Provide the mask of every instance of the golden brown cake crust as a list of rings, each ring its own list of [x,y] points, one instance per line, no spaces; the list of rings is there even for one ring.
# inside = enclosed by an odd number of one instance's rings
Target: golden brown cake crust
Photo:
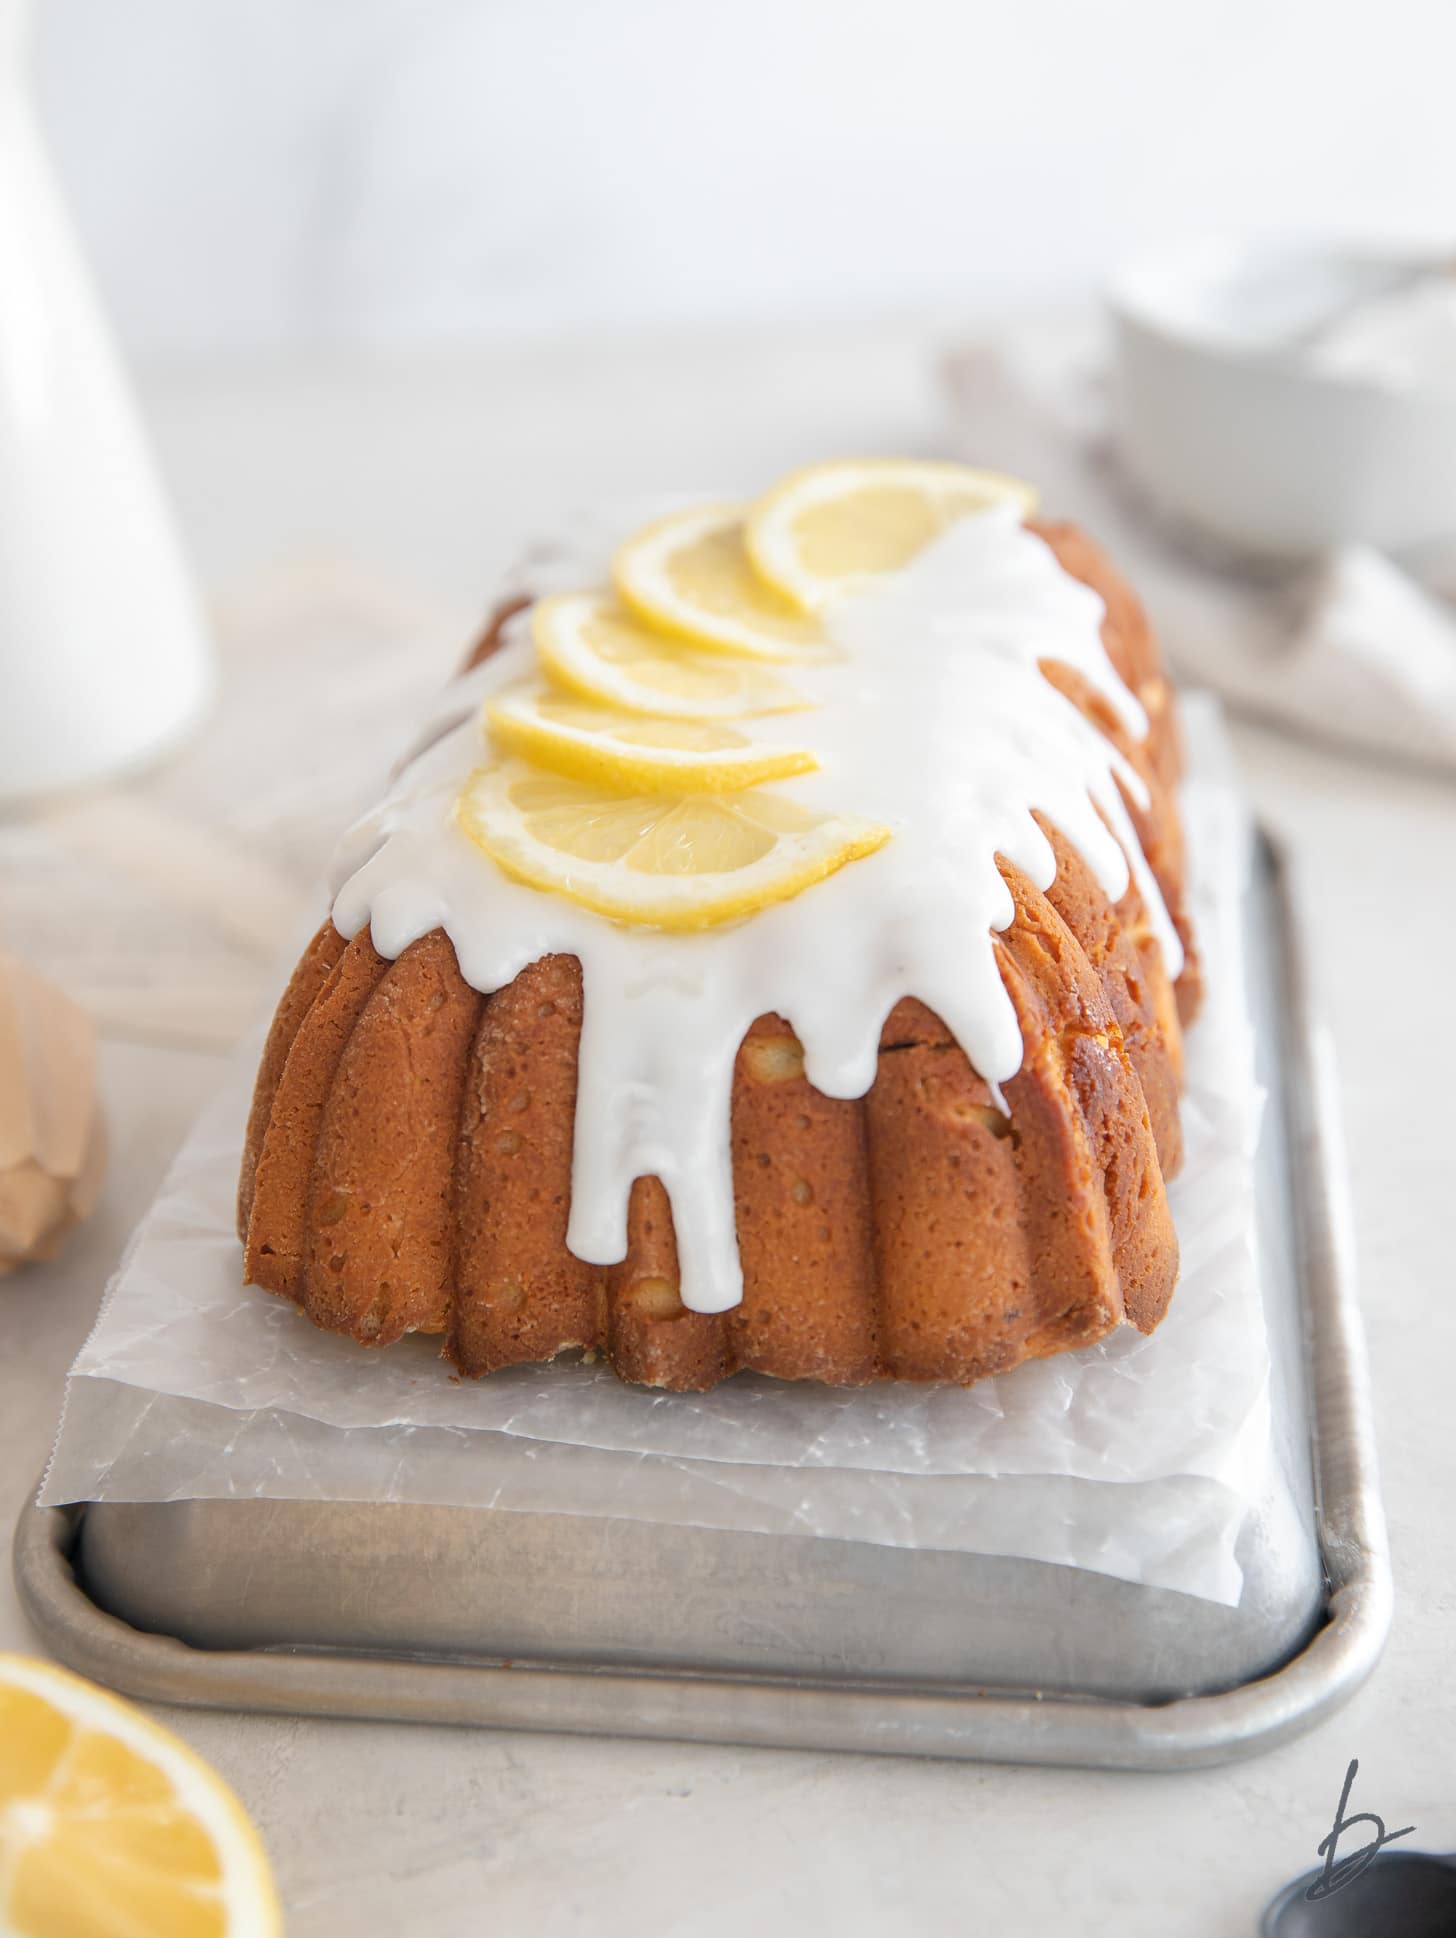
[[[250,1115],[238,1201],[248,1280],[295,1300],[316,1323],[379,1346],[410,1330],[443,1333],[446,1355],[469,1376],[578,1349],[603,1354],[623,1378],[672,1389],[704,1389],[739,1369],[853,1385],[884,1377],[964,1383],[1098,1338],[1125,1318],[1148,1331],[1164,1313],[1177,1276],[1177,1247],[1163,1183],[1180,1165],[1181,1016],[1196,1004],[1200,973],[1193,952],[1175,990],[1134,886],[1112,907],[1078,851],[1044,820],[1058,865],[1046,894],[1003,862],[1017,915],[995,946],[1024,1040],[1023,1066],[1005,1086],[1006,1115],[938,1017],[913,999],[898,1003],[883,1025],[875,1084],[860,1100],[828,1099],[807,1082],[800,1045],[784,1018],[759,1017],[737,1052],[730,1135],[744,1300],[728,1314],[700,1315],[683,1307],[670,1205],[658,1179],[639,1178],[630,1196],[627,1257],[608,1269],[580,1262],[566,1249],[582,989],[575,957],[546,956],[488,999],[465,985],[448,938],[436,930],[388,963],[364,934],[347,942],[327,923],[306,951],[274,1017]],[[1121,747],[1148,789],[1148,806],[1128,805],[1174,922],[1187,937],[1181,834],[1173,792],[1181,760],[1172,695],[1140,604],[1097,549],[1071,526],[1037,526],[1064,565],[1104,597],[1108,656],[1149,712],[1149,738],[1134,744],[1098,697],[1061,665],[1043,669]],[[470,663],[492,650],[517,600],[496,613]]]
[[[471,1371],[550,1357],[567,1346],[591,1346],[601,1330],[600,1270],[575,1258],[566,1248],[582,991],[581,969],[574,957],[557,955],[539,960],[487,1002],[470,1049],[457,1138],[455,1177],[457,1230],[456,1291],[447,1350],[458,1366]]]

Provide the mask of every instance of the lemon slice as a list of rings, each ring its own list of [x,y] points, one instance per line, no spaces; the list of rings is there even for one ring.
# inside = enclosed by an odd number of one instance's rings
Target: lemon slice
[[[466,833],[509,874],[537,888],[556,891],[608,918],[673,930],[697,930],[746,916],[795,894],[886,842],[890,830],[847,817],[817,814],[779,795],[758,788],[726,794],[633,794],[545,772],[519,759],[508,759],[473,774],[457,806]]]
[[[694,720],[735,719],[804,707],[806,701],[780,675],[760,663],[715,653],[697,652],[639,624],[609,591],[563,594],[542,600],[532,610],[533,639],[542,664],[558,682],[585,697],[631,711]]]
[[[793,473],[750,508],[743,541],[754,572],[796,610],[811,614],[871,576],[901,569],[928,543],[956,520],[998,504],[1011,503],[1023,518],[1036,509],[1036,492],[1016,479],[951,463],[890,459],[829,462]]]
[[[613,581],[622,600],[643,622],[709,650],[768,660],[823,659],[829,650],[818,628],[779,593],[756,577],[744,546],[744,507],[716,504],[675,514],[646,527],[620,548],[613,561]]]
[[[635,715],[525,685],[503,693],[488,705],[486,717],[490,732],[507,748],[566,775],[629,791],[728,791],[813,770],[818,762],[807,750],[760,745],[735,727],[721,723]]]
[[[80,1938],[271,1938],[282,1930],[279,1908],[261,1843],[233,1793],[190,1749],[135,1708],[47,1662],[0,1655],[0,1930],[9,1938]]]

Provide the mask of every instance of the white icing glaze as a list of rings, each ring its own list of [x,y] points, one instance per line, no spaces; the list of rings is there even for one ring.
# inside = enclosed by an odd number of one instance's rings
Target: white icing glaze
[[[574,953],[582,962],[584,998],[568,1245],[577,1256],[605,1266],[625,1256],[629,1191],[637,1176],[658,1175],[671,1198],[685,1305],[703,1313],[728,1309],[742,1299],[730,1161],[730,1100],[736,1048],[758,1015],[780,1013],[803,1041],[807,1077],[828,1096],[861,1096],[874,1081],[881,1024],[900,998],[917,996],[941,1017],[996,1094],[1022,1063],[1021,1031],[998,969],[991,934],[1011,923],[1015,906],[994,861],[999,852],[1044,890],[1056,874],[1052,850],[1031,815],[1040,809],[1080,851],[1113,902],[1127,890],[1129,862],[1173,975],[1182,951],[1127,815],[1116,780],[1141,804],[1143,784],[1098,729],[1037,671],[1042,658],[1076,668],[1139,738],[1148,728],[1141,706],[1116,675],[1101,643],[1102,600],[1060,568],[1047,545],[1000,508],[955,524],[907,568],[835,607],[825,624],[840,657],[793,675],[816,710],[754,721],[754,735],[812,745],[821,769],[773,787],[809,807],[867,817],[893,829],[888,845],[790,900],[734,925],[689,935],[624,926],[507,878],[457,827],[454,803],[467,776],[485,757],[479,707],[493,691],[536,673],[528,627],[514,621],[499,652],[448,690],[383,804],[349,831],[336,855],[334,921],[348,937],[370,924],[375,948],[390,958],[436,926],[451,936],[466,981],[489,994],[545,953]],[[602,583],[604,559],[574,560],[576,584]]]

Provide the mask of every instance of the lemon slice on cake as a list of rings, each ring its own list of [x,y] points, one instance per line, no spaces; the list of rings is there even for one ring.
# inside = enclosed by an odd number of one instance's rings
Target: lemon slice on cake
[[[137,1709],[45,1661],[0,1655],[0,1930],[10,1938],[137,1938],[274,1938],[282,1930],[279,1908],[261,1843],[236,1798],[217,1775],[184,1744]]]
[[[611,573],[620,599],[646,624],[708,650],[771,661],[822,660],[830,651],[817,626],[753,570],[744,543],[744,507],[714,504],[673,514],[644,528],[617,550]]]
[[[632,793],[544,771],[523,760],[510,758],[475,772],[459,798],[458,813],[464,831],[509,874],[537,888],[557,892],[608,918],[672,930],[698,930],[740,918],[788,898],[885,843],[890,830],[851,817],[815,813],[777,793],[757,788],[727,793]]]
[[[639,623],[610,592],[591,591],[553,596],[536,603],[531,614],[533,640],[542,664],[556,681],[586,698],[634,712],[692,720],[735,719],[802,708],[807,701],[781,675],[763,663],[713,652],[700,652]]]
[[[834,461],[795,472],[753,505],[744,526],[744,547],[754,573],[792,608],[807,614],[818,612],[841,593],[859,588],[868,577],[902,569],[922,548],[957,520],[1000,504],[1012,504],[1022,518],[1033,513],[1038,498],[1032,488],[1016,479],[952,463],[896,459]]]
[[[502,693],[486,707],[486,720],[493,737],[508,749],[565,775],[629,791],[726,792],[813,770],[818,762],[806,749],[760,745],[738,728],[723,723],[634,715],[536,687],[522,686]]]

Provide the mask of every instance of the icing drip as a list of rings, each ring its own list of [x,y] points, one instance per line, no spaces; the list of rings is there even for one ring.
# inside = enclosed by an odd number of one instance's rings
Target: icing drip
[[[810,808],[865,816],[894,830],[888,845],[795,897],[737,924],[691,935],[624,926],[508,878],[458,828],[454,806],[463,783],[484,758],[479,705],[498,689],[537,673],[527,626],[513,621],[501,650],[448,692],[383,804],[349,831],[336,857],[334,923],[348,937],[371,925],[374,947],[390,958],[436,926],[447,931],[467,982],[490,994],[543,954],[574,953],[582,963],[584,998],[568,1245],[579,1258],[606,1266],[626,1255],[629,1190],[637,1176],[659,1176],[671,1199],[685,1305],[699,1312],[725,1311],[742,1299],[730,1157],[731,1088],[737,1047],[757,1016],[778,1012],[802,1041],[808,1079],[828,1096],[859,1097],[873,1084],[882,1022],[901,997],[916,996],[940,1016],[996,1094],[1022,1063],[1021,1033],[997,966],[992,933],[1011,924],[1015,905],[995,863],[999,853],[1044,890],[1056,874],[1052,849],[1032,816],[1038,809],[1079,849],[1113,903],[1127,890],[1130,867],[1173,976],[1183,951],[1129,821],[1117,782],[1142,806],[1144,785],[1100,731],[1038,671],[1041,659],[1077,670],[1139,739],[1148,729],[1142,707],[1117,676],[1100,641],[1104,605],[1006,508],[956,523],[909,566],[834,608],[825,624],[837,658],[793,674],[815,711],[755,720],[754,737],[813,746],[821,768],[772,788]],[[598,561],[575,560],[577,584],[602,580]]]

